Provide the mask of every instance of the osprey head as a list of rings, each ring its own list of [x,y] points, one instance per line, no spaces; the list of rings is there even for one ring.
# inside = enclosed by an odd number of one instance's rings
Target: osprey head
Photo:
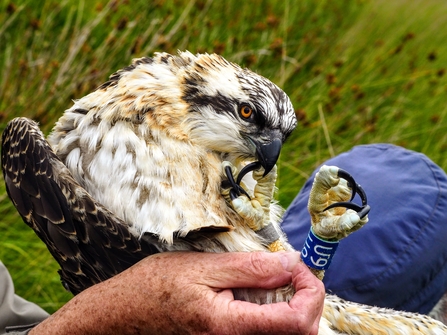
[[[206,54],[194,56],[189,53],[180,53],[180,57],[187,57],[191,59],[190,65],[184,70],[182,99],[189,105],[189,111],[186,122],[190,129],[191,138],[201,144],[216,152],[221,153],[224,159],[236,163],[241,160],[248,161],[258,160],[264,168],[266,174],[273,168],[277,161],[283,143],[298,123],[292,104],[288,96],[278,87],[270,81],[251,71],[229,62],[220,56]]]
[[[165,53],[156,53],[153,58],[135,59],[132,65],[117,72],[92,95],[85,98],[75,109],[93,110],[92,117],[100,113],[100,117],[113,125],[120,120],[129,120],[138,124],[146,122],[149,127],[163,129],[168,135],[181,139],[188,139],[196,145],[221,155],[222,159],[229,161],[238,167],[240,163],[258,161],[263,165],[266,174],[274,167],[279,156],[282,144],[296,126],[297,122],[293,107],[289,98],[280,88],[265,78],[226,60],[218,55],[200,54],[194,55],[189,52],[181,52],[176,56]]]

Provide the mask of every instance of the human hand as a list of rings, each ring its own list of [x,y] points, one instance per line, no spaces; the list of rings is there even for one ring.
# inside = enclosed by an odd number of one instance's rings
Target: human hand
[[[300,260],[299,253],[293,252],[264,253],[260,252],[246,253],[214,253],[168,252],[148,257],[115,277],[94,286],[77,295],[57,312],[32,330],[30,334],[172,334],[304,334],[317,335],[324,300],[324,286],[308,269]],[[259,305],[234,299],[231,288],[243,288],[247,287],[271,289],[283,286],[292,282],[297,292],[289,303],[285,302],[267,305]]]

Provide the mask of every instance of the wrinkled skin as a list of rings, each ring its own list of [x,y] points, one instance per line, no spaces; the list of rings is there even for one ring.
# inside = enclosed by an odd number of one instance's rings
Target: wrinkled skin
[[[221,254],[184,252],[169,252],[148,257],[122,273],[102,283],[95,285],[76,296],[57,312],[31,331],[30,335],[43,334],[108,334],[112,333],[127,334],[302,334],[317,335],[325,294],[323,285],[300,260],[299,253],[291,252],[265,253],[261,252],[245,253],[225,253]],[[231,288],[242,287],[259,287],[267,289],[279,287],[292,282],[297,292],[290,302],[265,305],[260,305],[234,300]]]

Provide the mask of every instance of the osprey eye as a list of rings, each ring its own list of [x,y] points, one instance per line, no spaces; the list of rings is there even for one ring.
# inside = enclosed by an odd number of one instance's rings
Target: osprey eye
[[[240,114],[242,118],[247,119],[248,119],[252,116],[253,112],[252,108],[246,105],[244,105],[240,107],[239,115]]]

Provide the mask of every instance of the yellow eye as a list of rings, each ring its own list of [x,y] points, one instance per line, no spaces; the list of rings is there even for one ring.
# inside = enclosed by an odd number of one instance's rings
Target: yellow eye
[[[242,106],[240,109],[240,114],[243,118],[248,119],[253,113],[253,109],[248,106]]]

